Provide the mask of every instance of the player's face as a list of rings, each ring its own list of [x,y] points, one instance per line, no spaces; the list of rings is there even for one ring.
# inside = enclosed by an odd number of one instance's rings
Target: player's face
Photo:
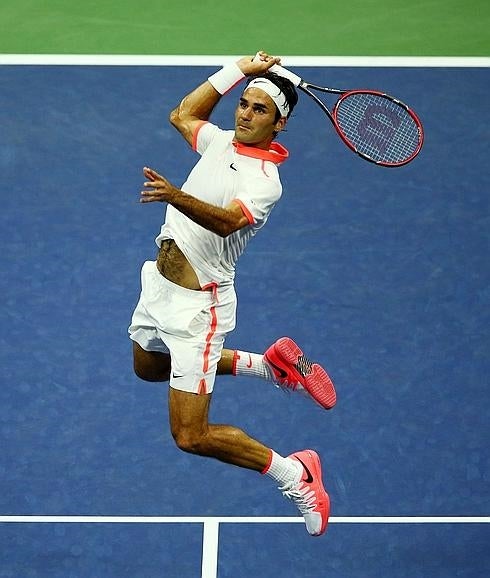
[[[287,119],[281,118],[276,122],[275,120],[277,108],[269,95],[258,88],[253,87],[244,91],[235,113],[235,139],[239,142],[248,145],[252,145],[258,148],[268,149],[270,144],[274,137],[274,132],[278,132],[283,129]]]

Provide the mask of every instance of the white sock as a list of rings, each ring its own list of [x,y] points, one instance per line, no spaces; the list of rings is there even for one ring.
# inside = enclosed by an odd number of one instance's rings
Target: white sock
[[[272,454],[270,463],[266,469],[262,473],[267,475],[276,481],[281,486],[285,486],[291,484],[295,484],[300,481],[303,474],[303,467],[298,461],[288,457],[285,458],[276,453],[275,451],[271,450]]]
[[[234,362],[233,375],[245,375],[257,377],[268,380],[272,380],[273,375],[270,369],[263,359],[263,355],[261,354],[252,353],[235,350],[234,355]]]

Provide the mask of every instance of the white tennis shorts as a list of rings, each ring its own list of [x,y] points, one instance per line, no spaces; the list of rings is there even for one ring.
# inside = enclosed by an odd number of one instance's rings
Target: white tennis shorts
[[[163,277],[157,269],[155,261],[146,261],[141,269],[141,295],[132,317],[129,333],[130,338],[147,351],[155,351],[171,354],[171,364],[170,386],[178,390],[200,394],[207,394],[213,390],[217,367],[226,335],[235,328],[236,312],[236,296],[233,285],[218,288],[214,290],[197,291],[184,288]]]

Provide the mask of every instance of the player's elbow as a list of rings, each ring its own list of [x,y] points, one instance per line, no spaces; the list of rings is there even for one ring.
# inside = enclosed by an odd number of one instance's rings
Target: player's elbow
[[[250,224],[249,216],[245,214],[241,204],[235,200],[217,215],[215,231],[220,237],[225,238]]]
[[[215,231],[217,235],[221,237],[222,238],[226,238],[230,235],[235,232],[236,229],[233,229],[229,227],[224,227],[222,226]]]
[[[242,218],[238,219],[233,218],[227,219],[220,222],[215,232],[221,237],[225,238],[229,236],[242,228],[248,224],[247,220]]]
[[[181,125],[182,119],[179,111],[179,107],[176,107],[176,108],[172,110],[169,116],[169,120],[172,125],[176,128],[178,129]]]
[[[236,229],[233,229],[229,224],[222,222],[218,222],[220,223],[215,223],[215,225],[213,228],[213,232],[217,235],[222,238],[225,238],[232,234]]]

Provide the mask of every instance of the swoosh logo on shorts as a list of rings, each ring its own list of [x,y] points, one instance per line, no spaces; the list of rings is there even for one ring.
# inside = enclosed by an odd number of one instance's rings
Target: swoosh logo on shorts
[[[309,483],[313,482],[313,477],[309,469],[308,468],[301,459],[296,456],[296,458],[303,466],[305,470],[307,475],[306,479],[303,479],[304,482]]]
[[[174,373],[172,373],[172,378],[181,378],[184,376],[182,375],[177,375]]]

